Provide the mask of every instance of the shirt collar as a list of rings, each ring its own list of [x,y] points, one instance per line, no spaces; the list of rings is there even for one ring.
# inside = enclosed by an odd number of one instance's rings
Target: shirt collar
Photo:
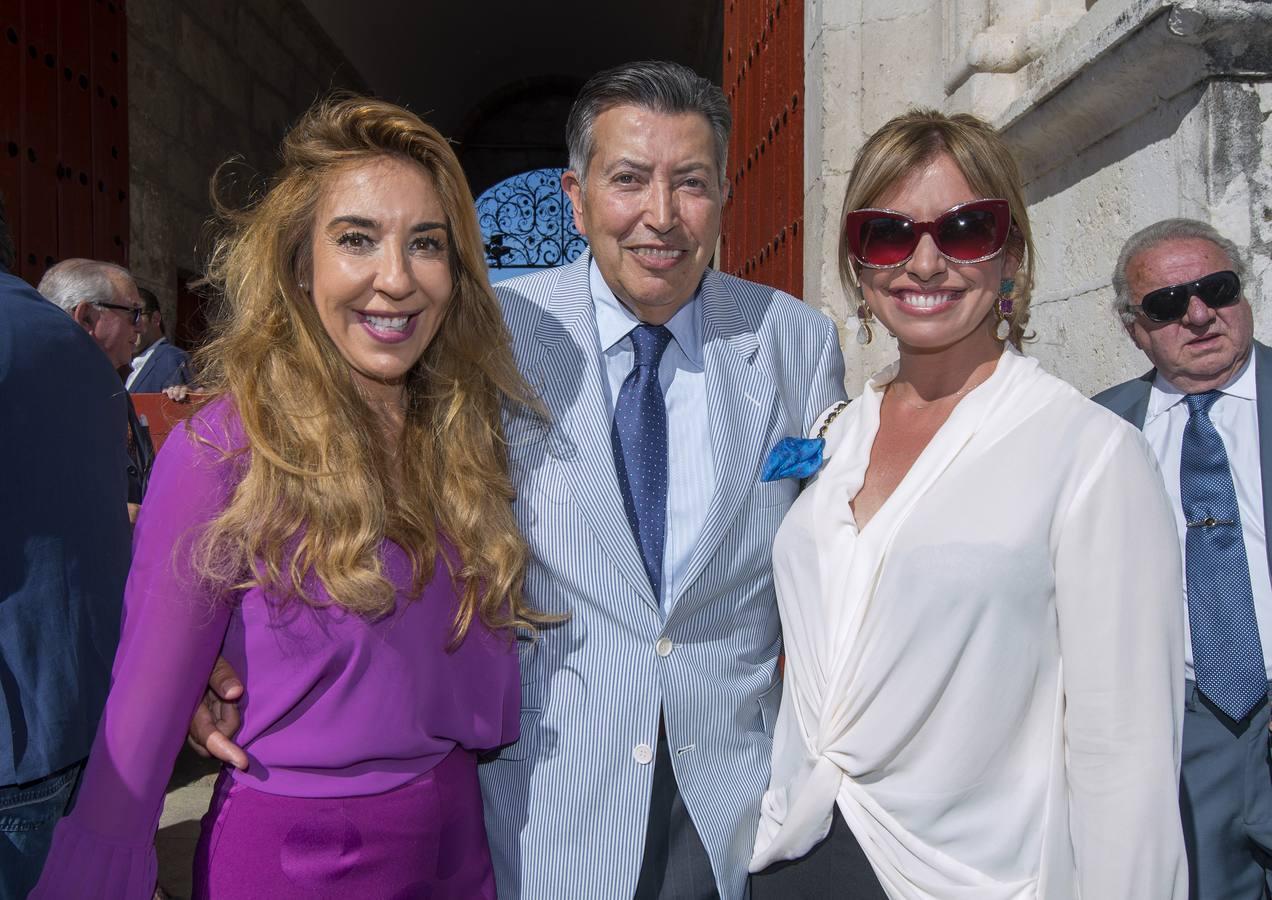
[[[589,284],[594,305],[597,328],[601,351],[605,353],[627,336],[641,321],[621,303],[605,281],[594,259],[589,265]],[[694,366],[702,368],[703,349],[700,337],[700,290],[665,324],[681,350]]]
[[[1169,382],[1159,370],[1156,374],[1152,386],[1145,418],[1145,425],[1184,400],[1187,394]],[[1252,350],[1242,367],[1229,383],[1219,389],[1223,394],[1240,399],[1252,401],[1256,400],[1255,355]]]

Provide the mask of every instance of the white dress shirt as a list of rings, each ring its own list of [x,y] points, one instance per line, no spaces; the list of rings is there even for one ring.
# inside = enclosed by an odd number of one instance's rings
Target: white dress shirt
[[[774,570],[787,654],[783,697],[774,740],[771,787],[764,797],[752,871],[805,854],[826,834],[836,803],[890,897],[995,900],[1182,900],[1188,895],[1187,872],[1177,796],[1183,695],[1177,546],[1161,478],[1141,433],[1013,351],[1006,351],[989,379],[962,399],[887,501],[859,533],[850,504],[862,486],[886,385],[896,374],[896,364],[867,383],[864,394],[836,419],[827,435],[828,462],[790,510],[775,539]]]
[[[1255,358],[1252,352],[1247,363],[1228,385],[1221,389],[1223,394],[1211,408],[1209,416],[1224,443],[1235,486],[1256,614],[1268,678],[1272,680],[1272,579],[1269,572],[1265,529],[1256,395]],[[1180,547],[1185,547],[1187,527],[1180,496],[1180,473],[1183,432],[1190,416],[1184,393],[1172,385],[1159,372],[1151,388],[1143,431],[1157,458],[1174,512]],[[1186,679],[1195,680],[1191,640],[1186,629],[1184,639]],[[1181,576],[1186,596],[1186,578],[1181,569]]]
[[[130,364],[130,371],[125,382],[125,390],[130,389],[138,376],[159,345],[166,342],[166,338],[161,337],[154,342],[144,351],[133,358]]]
[[[702,532],[715,486],[715,472],[712,452],[704,370],[700,304],[697,295],[665,325],[673,336],[660,361],[659,378],[665,399],[668,433],[668,470],[667,509],[661,606],[666,612],[677,594],[696,541]],[[589,274],[600,348],[608,388],[611,419],[620,388],[635,364],[630,332],[642,322],[615,297],[592,261]]]

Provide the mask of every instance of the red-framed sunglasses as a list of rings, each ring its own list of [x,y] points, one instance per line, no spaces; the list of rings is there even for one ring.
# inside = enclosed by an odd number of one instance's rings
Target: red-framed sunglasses
[[[900,266],[911,258],[923,234],[930,234],[938,251],[951,262],[962,264],[982,262],[996,256],[1005,245],[1011,228],[1011,217],[1008,201],[1000,199],[982,199],[956,205],[933,221],[920,222],[893,210],[871,208],[855,210],[845,217],[844,237],[854,258],[865,267],[880,269]]]

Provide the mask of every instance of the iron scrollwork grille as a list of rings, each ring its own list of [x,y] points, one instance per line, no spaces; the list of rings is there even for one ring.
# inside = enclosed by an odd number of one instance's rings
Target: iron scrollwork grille
[[[574,226],[572,205],[561,187],[560,179],[565,169],[547,168],[523,173],[506,179],[484,192],[475,204],[484,238],[487,264],[490,268],[546,268],[571,262],[586,249],[586,241]]]

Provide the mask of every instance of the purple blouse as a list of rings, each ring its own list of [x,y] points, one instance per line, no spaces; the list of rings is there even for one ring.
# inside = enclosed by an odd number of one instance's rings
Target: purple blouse
[[[376,794],[402,786],[433,768],[456,746],[472,750],[498,747],[518,738],[520,691],[516,651],[509,636],[493,634],[475,619],[460,647],[448,649],[458,594],[446,562],[456,556],[449,544],[437,558],[433,580],[412,600],[407,554],[387,539],[382,550],[385,576],[399,589],[396,612],[373,623],[337,608],[316,609],[296,602],[280,609],[270,595],[255,587],[231,598],[217,597],[193,576],[188,552],[193,535],[228,503],[244,460],[222,452],[246,445],[233,405],[223,399],[210,405],[171,435],[157,458],[134,538],[134,555],[125,593],[123,626],[110,692],[73,813],[58,824],[43,877],[33,897],[149,897],[155,881],[154,835],[172,767],[219,651],[243,680],[242,727],[236,738],[251,761],[248,770],[231,776],[258,791],[297,797],[334,797]]]

